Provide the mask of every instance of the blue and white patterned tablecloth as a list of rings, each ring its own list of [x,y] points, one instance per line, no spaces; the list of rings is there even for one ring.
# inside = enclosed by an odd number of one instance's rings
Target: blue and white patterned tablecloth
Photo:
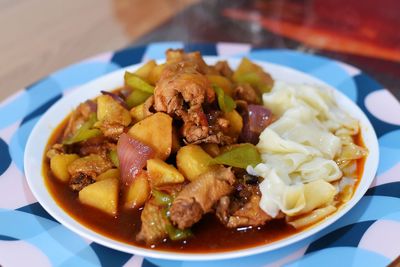
[[[250,45],[228,43],[206,44],[185,44],[178,42],[169,42],[129,48],[120,51],[101,54],[53,73],[19,92],[0,104],[0,265],[5,266],[151,266],[280,266],[385,266],[400,254],[400,103],[382,86],[362,71],[349,65],[318,56],[287,50],[252,49]],[[97,77],[126,66],[150,59],[163,58],[166,48],[183,48],[187,50],[200,50],[204,55],[245,56],[255,59],[280,64],[302,71],[318,78],[337,88],[357,103],[367,115],[375,128],[378,136],[381,155],[377,177],[366,194],[352,210],[337,222],[321,232],[305,240],[275,251],[238,259],[207,262],[181,262],[150,259],[113,250],[80,237],[64,227],[51,217],[34,198],[27,185],[23,171],[23,157],[26,141],[33,127],[40,117],[51,105],[77,87]]]

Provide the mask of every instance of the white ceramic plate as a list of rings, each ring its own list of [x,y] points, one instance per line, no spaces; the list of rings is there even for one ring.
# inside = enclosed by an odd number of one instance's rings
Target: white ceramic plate
[[[156,258],[180,260],[211,260],[241,257],[269,251],[283,247],[308,237],[332,224],[352,208],[360,199],[369,187],[374,178],[377,168],[379,156],[377,137],[371,124],[359,107],[343,94],[320,80],[296,70],[278,65],[258,61],[257,63],[270,72],[274,79],[298,83],[306,83],[322,85],[332,89],[340,107],[359,120],[363,139],[369,151],[361,181],[352,199],[338,211],[320,223],[302,232],[269,244],[246,249],[236,250],[228,252],[206,253],[202,254],[161,251],[139,247],[111,239],[96,232],[84,226],[72,218],[60,207],[56,203],[47,189],[42,174],[42,161],[46,145],[53,131],[60,123],[80,102],[99,96],[101,90],[112,90],[123,85],[123,77],[126,70],[133,71],[138,68],[141,64],[131,66],[114,72],[99,78],[80,87],[61,99],[44,114],[33,129],[27,143],[24,157],[25,171],[28,183],[34,195],[47,212],[65,226],[80,235],[108,247],[125,252]],[[216,57],[205,57],[207,63],[212,64],[222,58]],[[239,59],[227,59],[233,69],[238,65]]]

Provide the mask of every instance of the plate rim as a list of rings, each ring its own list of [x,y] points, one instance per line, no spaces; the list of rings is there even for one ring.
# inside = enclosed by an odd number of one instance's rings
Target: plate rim
[[[309,237],[323,230],[349,212],[359,201],[364,195],[375,178],[379,160],[379,151],[378,140],[374,129],[366,114],[362,111],[359,106],[337,89],[310,74],[293,68],[278,64],[260,60],[252,60],[266,69],[268,65],[300,75],[305,76],[314,80],[333,91],[335,98],[344,101],[357,111],[362,118],[356,118],[360,121],[363,120],[363,127],[367,127],[371,138],[371,143],[366,144],[370,152],[364,164],[372,160],[371,173],[367,176],[368,180],[368,184],[363,183],[363,187],[360,188],[362,180],[351,199],[332,215],[308,229],[287,237],[265,245],[260,245],[248,248],[217,252],[197,253],[189,253],[149,249],[122,242],[100,234],[77,221],[72,217],[61,207],[57,205],[50,193],[45,186],[45,178],[42,174],[42,163],[45,146],[41,148],[44,150],[39,152],[41,156],[39,162],[39,174],[30,172],[34,166],[34,161],[31,157],[31,153],[37,148],[35,137],[40,134],[41,128],[50,114],[60,106],[60,103],[66,103],[75,98],[84,97],[79,91],[86,88],[95,87],[96,84],[104,82],[107,84],[108,80],[118,79],[113,77],[119,75],[122,86],[123,80],[123,75],[120,75],[126,70],[135,70],[146,62],[142,62],[119,69],[90,81],[75,88],[75,90],[64,96],[51,106],[41,117],[31,132],[28,139],[24,153],[24,170],[26,179],[30,189],[37,200],[50,215],[63,225],[75,233],[83,237],[110,248],[121,251],[146,257],[171,260],[182,260],[197,261],[231,259],[272,251],[296,243]],[[240,59],[236,56],[231,57],[219,56],[204,56],[205,61],[208,63],[219,60],[227,60],[231,66],[237,64]],[[40,176],[41,181],[44,186],[44,191],[47,192],[47,198],[53,200],[53,205],[49,204],[36,185],[35,180]],[[87,91],[93,92],[93,97],[99,94],[100,90],[114,90],[117,86],[109,88],[91,89]],[[80,102],[77,102],[70,106],[76,107]],[[49,130],[49,135],[52,134],[54,129]],[[62,121],[59,118],[56,127]],[[364,170],[362,178],[366,175],[364,165]],[[366,132],[362,131],[363,139]],[[50,135],[46,138],[46,145]],[[157,60],[157,62],[161,62],[165,60]],[[375,152],[371,156],[371,150]],[[64,118],[68,113],[62,116]]]

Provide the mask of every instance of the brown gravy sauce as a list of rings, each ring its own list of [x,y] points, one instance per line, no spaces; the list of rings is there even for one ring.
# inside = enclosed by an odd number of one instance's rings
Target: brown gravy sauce
[[[213,214],[208,214],[203,217],[201,221],[192,227],[193,236],[189,239],[185,241],[173,241],[167,240],[151,248],[158,250],[194,253],[221,252],[248,248],[268,244],[308,229],[306,228],[298,230],[287,224],[282,220],[274,220],[261,227],[250,229],[229,229],[223,226]],[[72,217],[81,224],[91,229],[100,234],[119,241],[137,246],[149,248],[144,244],[137,242],[135,239],[136,234],[140,231],[140,216],[141,210],[126,210],[120,204],[118,216],[112,217],[94,208],[81,204],[79,201],[77,192],[73,192],[67,185],[59,181],[52,175],[49,165],[49,161],[44,155],[43,164],[43,176],[47,187],[57,204]],[[47,145],[46,151],[54,144],[61,141],[61,137],[67,121],[68,116],[54,131]],[[365,158],[357,161],[357,187],[363,173]],[[365,147],[360,133],[354,138],[356,144]]]

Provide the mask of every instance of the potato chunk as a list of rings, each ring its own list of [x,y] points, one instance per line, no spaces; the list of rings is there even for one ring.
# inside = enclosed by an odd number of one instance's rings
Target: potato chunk
[[[86,156],[73,161],[72,163],[68,165],[68,171],[72,178],[73,177],[75,176],[79,173],[83,173],[93,177],[97,176],[111,168],[112,168],[112,163],[108,160],[97,154],[91,154],[88,156]]]
[[[147,82],[149,82],[149,78],[150,74],[152,71],[157,65],[155,61],[153,60],[151,60],[149,61],[143,65],[138,69],[134,72],[134,74],[145,80]]]
[[[50,168],[56,178],[63,182],[68,182],[70,179],[70,175],[68,171],[68,166],[74,161],[79,158],[79,156],[75,154],[57,154],[52,157],[50,161]]]
[[[243,120],[239,113],[235,110],[233,110],[233,111],[225,113],[224,112],[224,117],[230,122],[228,132],[229,130],[230,136],[239,136],[242,130],[243,126]]]
[[[269,92],[273,86],[274,82],[270,74],[265,72],[260,66],[254,63],[247,58],[243,58],[240,63],[233,75],[233,80],[239,84],[249,84],[258,91],[259,95],[266,92]]]
[[[143,103],[133,107],[130,111],[130,115],[131,115],[134,122],[137,122],[142,120],[146,118],[145,107],[144,108],[144,103]]]
[[[142,142],[152,147],[155,151],[155,157],[164,160],[170,155],[172,147],[172,118],[168,115],[162,112],[158,112],[140,121],[132,126],[128,132],[129,135]]]
[[[100,175],[96,177],[96,181],[98,181],[112,178],[119,179],[120,175],[120,173],[119,169],[113,168],[114,169],[110,169],[100,174]]]
[[[80,191],[79,192],[79,199],[82,203],[98,209],[113,216],[117,214],[118,200],[118,191],[119,187],[118,183],[118,179],[111,178],[109,179],[101,180],[87,186]]]
[[[148,176],[147,172],[143,171],[137,176],[129,187],[126,194],[124,205],[125,208],[138,208],[144,205],[150,194],[150,186],[148,180]]]
[[[149,159],[147,162],[147,170],[149,174],[150,178],[151,184],[155,186],[161,186],[167,184],[181,183],[184,182],[184,176],[172,165],[170,165],[159,159]]]
[[[100,122],[103,122],[115,124],[119,124],[124,126],[128,126],[131,122],[131,116],[128,110],[123,107],[115,100],[111,96],[107,95],[102,95],[97,98],[97,117]]]
[[[225,94],[232,96],[233,94],[232,84],[230,80],[223,76],[217,75],[207,75],[208,80],[213,84],[214,84],[218,86],[224,90]]]
[[[153,68],[152,69],[148,77],[149,82],[154,85],[158,82],[165,67],[165,64],[160,64],[162,65],[158,65]]]
[[[213,160],[209,154],[203,150],[200,146],[196,145],[188,145],[181,148],[178,152],[176,158],[177,166],[179,170],[188,180],[192,181],[196,179],[199,175],[209,170],[211,165],[213,165]]]

